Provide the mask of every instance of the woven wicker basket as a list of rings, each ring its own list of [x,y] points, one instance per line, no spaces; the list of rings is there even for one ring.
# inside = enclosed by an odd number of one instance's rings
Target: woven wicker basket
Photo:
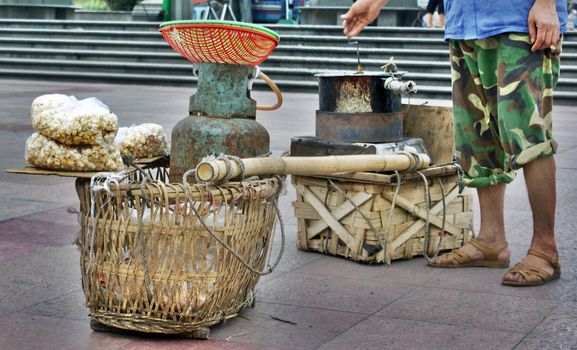
[[[297,199],[293,204],[298,223],[298,240],[297,245],[299,249],[344,257],[358,262],[375,263],[383,263],[398,259],[407,259],[423,255],[427,243],[429,257],[436,252],[460,247],[471,238],[473,218],[471,194],[459,194],[454,166],[435,169],[425,170],[428,185],[416,174],[402,174],[399,190],[395,198],[397,180],[394,175],[389,175],[369,173],[357,174],[355,178],[330,179],[319,177],[293,176],[292,182],[297,192]],[[427,224],[427,191],[430,197],[429,208],[429,226]],[[425,239],[428,235],[427,225],[430,230],[429,244]]]
[[[188,185],[188,196],[183,185],[167,183],[168,175],[166,167],[148,169],[148,174],[157,180],[144,182],[141,175],[135,174],[129,183],[109,184],[111,194],[101,190],[91,195],[89,182],[77,181],[77,191],[81,200],[82,218],[82,229],[80,237],[82,282],[94,329],[109,328],[167,334],[182,334],[202,338],[208,337],[209,326],[235,316],[244,308],[253,304],[253,290],[260,276],[250,271],[206,230],[190,206],[191,202],[213,234],[225,242],[256,270],[263,271],[275,222],[275,206],[282,180],[274,179],[258,180],[207,187],[203,185]]]

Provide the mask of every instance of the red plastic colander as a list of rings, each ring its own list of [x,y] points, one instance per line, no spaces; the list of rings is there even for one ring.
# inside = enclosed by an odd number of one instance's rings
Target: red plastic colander
[[[159,30],[165,39],[173,49],[189,60],[194,63],[220,63],[256,66],[264,61],[272,52],[277,45],[280,39],[277,33],[264,27],[247,23],[213,20],[191,20],[187,21],[172,21],[161,24]]]

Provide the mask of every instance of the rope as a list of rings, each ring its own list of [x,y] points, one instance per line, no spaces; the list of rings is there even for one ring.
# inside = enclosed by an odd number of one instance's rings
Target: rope
[[[397,185],[395,193],[393,198],[393,202],[392,207],[389,214],[388,223],[387,229],[385,235],[377,235],[384,238],[380,242],[384,252],[385,261],[386,265],[390,265],[390,258],[387,254],[387,244],[390,231],[392,212],[394,210],[396,198],[400,188],[400,180],[399,178]],[[331,180],[327,179],[329,186],[335,189],[339,193],[354,207],[356,212],[364,219],[372,231],[376,234],[379,232],[372,224],[368,218],[364,214],[351,198]],[[327,206],[326,197],[325,199],[325,206]],[[398,175],[399,175],[397,171],[394,172]],[[328,198],[328,191],[327,196]]]
[[[109,186],[110,183],[114,183],[118,185],[119,181],[123,181],[126,177],[124,172],[115,173],[109,172],[100,172],[93,176],[90,181],[90,217],[91,221],[90,236],[90,246],[89,253],[88,272],[90,272],[92,268],[92,264],[94,253],[95,227],[96,209],[95,199],[97,191],[105,191],[107,195],[107,198],[98,209],[99,211],[106,206],[114,195]],[[104,178],[103,184],[99,185],[96,182]]]
[[[141,166],[134,164],[132,158],[127,158],[125,162],[129,166],[133,167],[141,174],[142,178],[140,185],[140,188],[142,196],[140,207],[137,211],[138,229],[138,239],[135,254],[136,257],[141,257],[143,268],[143,281],[145,289],[148,293],[149,298],[152,296],[152,291],[148,269],[147,239],[144,227],[144,212],[149,203],[152,211],[152,201],[147,194],[148,189],[146,185],[149,183],[160,182],[153,180],[150,176]]]
[[[273,264],[268,266],[268,270],[264,272],[257,270],[248,264],[239,253],[238,253],[210,229],[196,208],[192,199],[188,183],[188,177],[196,171],[193,168],[183,174],[183,179],[182,181],[184,190],[190,207],[203,227],[209,234],[213,238],[235,257],[242,265],[250,271],[261,276],[267,275],[273,272],[280,262],[281,258],[284,253],[285,245],[286,241],[285,234],[284,222],[281,215],[280,210],[278,207],[278,197],[273,200],[273,204],[275,209],[275,212],[278,218],[281,231],[281,246],[279,250],[279,254]],[[279,188],[275,194],[273,194],[275,197],[282,187],[279,182]]]
[[[396,204],[397,197],[400,190],[401,184],[401,177],[398,171],[395,170],[396,178],[397,180],[396,187],[391,204],[391,206],[387,220],[387,227],[383,241],[381,241],[381,245],[383,246],[386,265],[390,265],[391,261],[387,253],[387,245],[390,233],[390,229],[392,224],[392,217]]]
[[[442,196],[443,212],[442,227],[439,235],[440,239],[434,254],[432,258],[428,256],[429,247],[432,233],[431,233],[429,216],[430,214],[430,205],[431,199],[430,190],[427,179],[425,175],[419,171],[416,172],[424,179],[425,191],[426,215],[425,233],[424,235],[423,248],[423,255],[428,262],[431,262],[436,259],[440,251],[442,239],[442,235],[443,235],[445,231],[446,214],[446,210],[445,191],[440,178],[438,178]]]
[[[211,156],[204,157],[200,162],[211,162],[215,160],[221,160],[225,163],[226,171],[224,178],[218,182],[218,184],[225,183],[231,179],[233,175],[232,170],[232,162],[236,163],[239,169],[240,174],[237,178],[244,181],[245,176],[246,168],[241,158],[236,156],[222,154],[217,157]],[[194,170],[195,180],[196,183],[209,183],[203,181],[199,178],[197,173]],[[193,173],[190,169],[188,172]],[[185,178],[183,175],[183,180]],[[266,155],[262,155],[263,157]]]
[[[144,229],[144,225],[143,221],[144,215],[144,211],[147,206],[147,203],[150,203],[146,194],[146,184],[151,181],[147,174],[143,172],[144,178],[140,185],[140,189],[142,194],[142,201],[140,207],[138,211],[138,235],[139,237],[137,247],[140,252],[141,253],[135,252],[136,256],[142,256],[143,272],[143,278],[144,286],[149,295],[152,295],[152,291],[149,277],[147,259],[148,261],[147,248],[147,242],[146,235]]]
[[[455,166],[457,171],[457,175],[459,190],[459,194],[463,193],[464,187],[464,182],[463,180],[464,172],[462,168],[459,163],[455,160],[453,163]]]

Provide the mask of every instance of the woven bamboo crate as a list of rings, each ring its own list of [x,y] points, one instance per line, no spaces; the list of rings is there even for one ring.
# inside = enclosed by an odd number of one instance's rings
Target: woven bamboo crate
[[[427,223],[426,189],[430,193],[429,218],[430,237],[427,255],[432,256],[437,249],[444,251],[460,247],[471,238],[473,219],[471,194],[460,194],[454,167],[447,166],[442,169],[432,169],[423,171],[427,179],[427,187],[420,175],[412,174],[401,175],[401,184],[393,207],[392,202],[397,187],[395,175],[389,175],[366,173],[357,173],[339,178],[329,178],[302,176],[293,176],[292,181],[297,193],[297,199],[293,203],[295,214],[298,220],[298,238],[297,247],[303,250],[344,257],[358,262],[381,263],[399,259],[407,259],[423,255]]]

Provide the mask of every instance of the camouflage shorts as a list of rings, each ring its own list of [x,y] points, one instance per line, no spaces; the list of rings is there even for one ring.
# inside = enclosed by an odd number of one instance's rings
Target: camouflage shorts
[[[523,33],[508,33],[486,39],[474,40],[450,40],[450,47],[453,88],[453,114],[457,160],[465,172],[464,184],[471,187],[478,187],[511,182],[515,176],[515,170],[536,159],[549,156],[555,153],[557,145],[552,136],[552,94],[559,75],[559,65],[560,41],[556,48],[535,52],[530,51],[531,46],[529,36]]]

